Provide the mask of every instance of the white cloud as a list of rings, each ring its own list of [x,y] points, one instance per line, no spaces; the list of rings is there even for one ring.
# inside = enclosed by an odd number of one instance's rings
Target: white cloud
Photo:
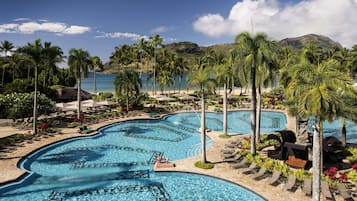
[[[157,34],[162,33],[168,32],[174,29],[172,28],[174,27],[161,26],[159,26],[155,28],[150,31],[152,33],[159,33]]]
[[[19,23],[4,24],[0,24],[0,33],[13,33],[28,34],[32,34],[39,31],[55,33],[57,35],[66,35],[82,34],[91,30],[91,27],[72,25],[68,25],[64,23],[58,22],[51,22],[42,20],[42,22],[31,21]],[[22,21],[26,20],[25,18],[21,20],[17,19],[13,20]]]
[[[124,38],[129,39],[135,41],[139,39],[140,38],[148,39],[149,37],[147,36],[134,33],[124,32],[114,32],[112,33],[102,33],[99,35],[95,36],[95,38]]]
[[[243,31],[252,31],[256,32],[261,31],[266,33],[273,38],[279,39],[313,33],[325,35],[330,37],[349,47],[357,43],[357,29],[354,28],[357,24],[357,0],[304,0],[294,4],[289,4],[285,6],[281,5],[277,0],[244,0],[235,4],[226,18],[220,14],[207,14],[198,18],[193,24],[194,30],[211,37],[218,37],[230,35],[234,36]]]
[[[31,19],[29,18],[17,18],[12,21],[29,21]]]
[[[90,31],[90,27],[80,26],[73,25],[68,27],[63,31],[63,34],[80,34]]]

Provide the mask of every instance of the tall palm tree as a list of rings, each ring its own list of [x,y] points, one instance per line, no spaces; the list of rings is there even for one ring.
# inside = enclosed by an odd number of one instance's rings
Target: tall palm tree
[[[214,81],[211,77],[211,73],[212,69],[207,67],[208,68],[200,68],[196,70],[191,72],[188,76],[188,79],[189,85],[198,86],[200,87],[201,95],[201,126],[200,130],[201,134],[201,149],[202,153],[201,158],[201,162],[205,163],[207,162],[206,157],[206,125],[205,104],[205,96],[204,98],[205,91],[205,87],[206,87],[210,84],[214,83]]]
[[[37,123],[37,118],[38,90],[38,86],[37,88],[38,82],[38,68],[40,68],[43,63],[43,59],[42,55],[46,52],[45,51],[42,44],[40,39],[36,39],[34,43],[29,43],[25,46],[19,49],[19,52],[29,56],[27,57],[30,58],[35,68],[34,69],[35,78],[34,79],[34,98],[33,117],[33,134],[37,134],[37,127],[36,129]]]
[[[256,74],[257,68],[260,64],[261,59],[262,57],[268,49],[268,45],[267,36],[263,33],[258,33],[253,37],[247,32],[243,32],[238,35],[235,40],[237,48],[240,52],[240,59],[245,68],[248,68],[250,71],[250,79],[252,99],[251,126],[251,152],[254,156],[256,153],[256,148],[255,144],[256,140],[257,107],[256,79]]]
[[[124,70],[119,72],[116,77],[114,82],[116,94],[118,96],[124,94],[126,98],[126,100],[127,112],[129,109],[129,98],[135,95],[136,97],[140,92],[140,88],[142,84],[140,78],[139,79],[139,74],[132,69],[126,69]]]
[[[94,87],[93,92],[95,94],[97,93],[96,78],[96,70],[97,68],[101,69],[103,68],[103,64],[101,60],[98,56],[93,56],[95,57],[91,57],[91,65],[89,66],[91,70],[93,70]]]
[[[339,63],[334,60],[323,61],[322,63],[318,62],[317,65],[311,62],[313,60],[305,59],[293,67],[292,74],[292,78],[288,85],[286,92],[288,99],[297,101],[297,109],[301,117],[309,118],[310,116],[314,116],[315,120],[313,141],[313,200],[318,201],[320,198],[320,184],[321,162],[321,141],[320,136],[322,136],[323,128],[322,124],[323,120],[332,120],[338,115],[337,112],[343,104],[343,99],[341,98],[342,92],[352,90],[352,81],[349,76],[337,70]]]
[[[61,48],[57,46],[52,46],[51,42],[45,42],[44,45],[44,49],[42,57],[43,57],[43,64],[44,62],[43,69],[44,67],[43,72],[44,73],[43,80],[43,86],[46,87],[46,79],[48,74],[52,73],[52,75],[55,75],[57,71],[57,67],[56,64],[63,61],[63,53]]]
[[[256,78],[257,84],[257,112],[256,143],[260,142],[260,137],[261,117],[261,99],[262,93],[261,88],[264,87],[271,85],[275,78],[278,70],[278,63],[276,60],[274,53],[277,48],[274,44],[273,42],[267,41],[267,46],[265,50],[261,55],[259,60],[259,64],[257,67],[257,73],[256,71],[257,80]]]
[[[13,44],[10,42],[6,40],[5,40],[1,42],[0,49],[1,52],[4,52],[4,57],[7,58],[8,58],[8,52],[12,52],[14,48]],[[2,80],[1,84],[3,87],[4,83],[5,69],[5,68],[3,65]]]
[[[163,47],[163,40],[160,36],[160,35],[155,34],[157,35],[150,36],[149,40],[150,38],[149,44],[151,48],[150,55],[152,57],[153,61],[153,92],[155,96],[156,94],[156,66],[157,60],[156,49],[160,47]]]
[[[91,63],[91,58],[89,52],[82,49],[70,49],[69,53],[68,64],[70,68],[70,70],[75,76],[77,80],[77,107],[78,105],[77,112],[77,118],[80,119],[81,111],[81,79],[87,76],[88,70],[88,68]]]
[[[228,130],[227,129],[228,125],[227,118],[227,85],[229,85],[230,78],[232,74],[231,67],[229,61],[225,61],[223,64],[219,64],[214,67],[215,69],[216,79],[217,83],[223,84],[223,93],[224,91],[223,98],[223,134],[226,135],[228,134]]]
[[[356,76],[357,72],[357,45],[355,45],[352,47],[351,54],[351,77],[354,78]]]

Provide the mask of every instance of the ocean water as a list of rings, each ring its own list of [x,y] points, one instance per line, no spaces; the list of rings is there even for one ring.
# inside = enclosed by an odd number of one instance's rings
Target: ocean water
[[[98,73],[96,74],[97,82],[97,91],[100,92],[113,92],[115,91],[114,82],[116,75],[117,74],[108,74]],[[190,86],[189,87],[187,81],[187,77],[188,73],[184,73],[181,80],[181,85],[180,82],[180,77],[176,76],[174,80],[175,80],[173,85],[168,87],[164,87],[164,90],[179,90],[180,87],[181,90],[187,90],[188,88],[193,89],[195,88]],[[94,75],[92,72],[88,72],[88,77],[82,80],[82,89],[89,92],[93,92],[94,86],[94,81],[93,77]],[[147,76],[150,76],[146,73],[141,73],[140,76],[142,83],[141,91],[152,91],[153,89],[152,83],[152,79]],[[157,81],[156,86],[156,90],[159,92],[161,89],[159,84]]]

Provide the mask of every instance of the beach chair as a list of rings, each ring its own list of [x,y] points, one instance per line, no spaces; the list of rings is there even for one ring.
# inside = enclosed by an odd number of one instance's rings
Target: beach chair
[[[286,183],[284,187],[285,190],[289,191],[293,191],[295,187],[296,183],[296,179],[295,175],[291,174],[290,174]]]
[[[312,195],[312,180],[308,178],[305,178],[304,181],[302,190],[305,195],[310,196]]]
[[[252,175],[252,178],[256,180],[258,180],[264,177],[267,171],[268,170],[264,167],[261,167],[259,171],[256,173]]]
[[[329,187],[329,184],[325,181],[321,181],[321,192],[324,198],[328,200],[333,200],[333,197]]]
[[[281,174],[281,172],[279,171],[274,171],[272,175],[267,181],[268,184],[273,185],[277,184],[280,178]]]
[[[221,158],[225,159],[230,158],[232,158],[236,156],[240,151],[241,150],[237,149],[232,153],[228,154],[223,153],[221,154]]]
[[[240,169],[242,170],[240,172],[244,174],[249,174],[253,172],[254,172],[257,167],[257,164],[254,162],[247,168]]]
[[[248,165],[248,160],[245,158],[239,162],[236,163],[231,165],[231,168],[235,169],[244,168],[242,167],[247,167]]]
[[[239,160],[242,156],[240,153],[237,153],[234,157],[224,158],[223,159],[224,162],[238,162]]]
[[[338,190],[340,195],[342,196],[345,201],[353,201],[354,199],[352,197],[350,192],[348,192],[348,191],[343,183],[338,183],[337,186],[337,190]]]

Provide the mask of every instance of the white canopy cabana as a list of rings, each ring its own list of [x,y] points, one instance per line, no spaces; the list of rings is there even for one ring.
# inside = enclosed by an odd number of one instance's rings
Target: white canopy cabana
[[[118,104],[116,102],[110,101],[99,101],[101,102],[97,102],[95,103],[99,106],[108,106]]]
[[[161,95],[154,95],[156,96],[152,96],[150,97],[154,98],[159,101],[172,101],[176,99],[167,96]]]
[[[195,98],[195,97],[184,94],[185,95],[183,95],[177,98],[180,100],[194,100]]]

